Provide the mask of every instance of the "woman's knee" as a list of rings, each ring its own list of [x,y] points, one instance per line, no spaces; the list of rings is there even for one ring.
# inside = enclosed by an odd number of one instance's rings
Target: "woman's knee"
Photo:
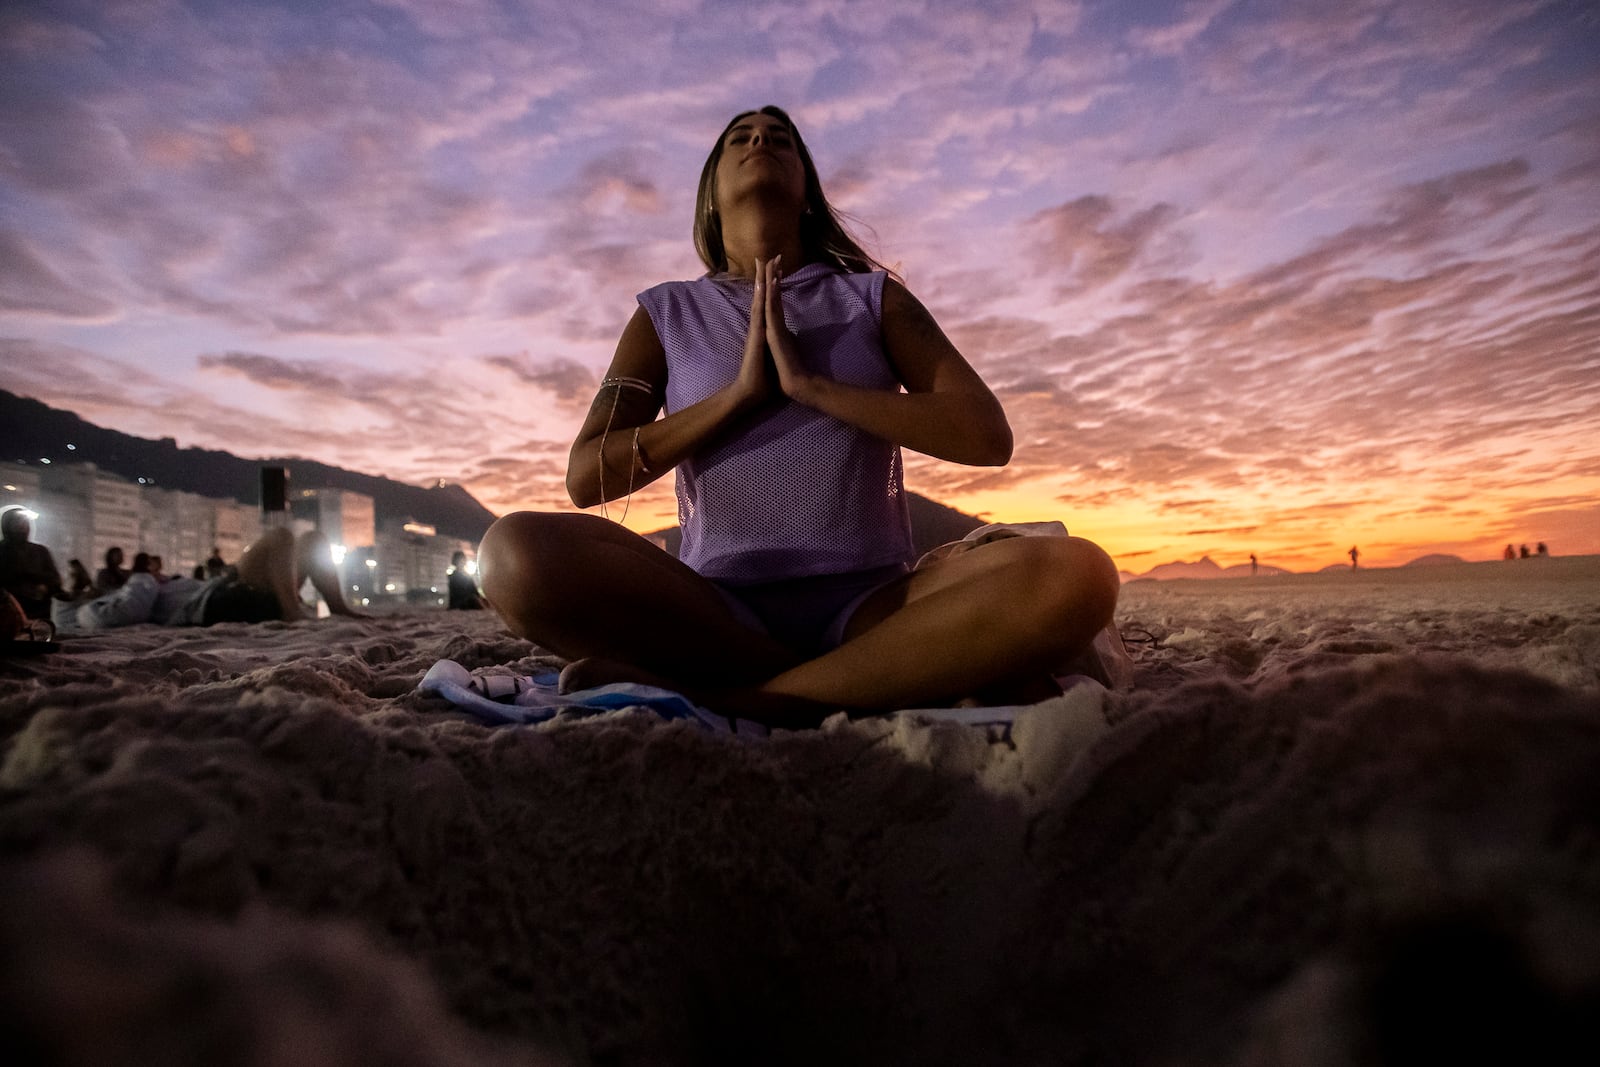
[[[478,547],[479,580],[486,596],[493,600],[497,592],[503,596],[513,586],[525,583],[538,566],[538,557],[547,541],[545,530],[550,516],[535,512],[516,512],[498,518],[486,532]]]
[[[551,583],[558,580],[570,570],[577,550],[606,533],[600,527],[612,525],[597,516],[526,511],[509,514],[498,519],[485,533],[477,552],[480,584],[485,598],[503,614],[519,612],[517,605],[541,597]]]
[[[1112,621],[1120,589],[1120,579],[1113,560],[1097,544],[1079,537],[1041,537],[1022,539],[1029,543],[1023,550],[1026,566],[1025,584],[1037,609],[1049,625],[1090,637]]]

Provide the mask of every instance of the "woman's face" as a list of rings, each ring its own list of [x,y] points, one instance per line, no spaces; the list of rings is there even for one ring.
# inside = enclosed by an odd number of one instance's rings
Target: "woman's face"
[[[716,170],[716,197],[718,210],[722,211],[753,191],[778,189],[788,194],[798,213],[805,204],[806,174],[793,135],[786,124],[778,117],[757,112],[738,119],[723,136],[722,151]]]

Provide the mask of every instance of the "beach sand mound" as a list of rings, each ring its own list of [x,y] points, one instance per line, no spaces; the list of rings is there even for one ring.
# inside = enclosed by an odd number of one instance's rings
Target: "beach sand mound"
[[[1557,1039],[1589,1044],[1600,984],[1600,602],[1593,579],[1491,584],[1441,566],[1397,580],[1145,583],[1125,589],[1119,619],[1137,639],[1141,687],[1121,696],[1081,688],[1000,728],[837,717],[818,731],[739,741],[636,712],[492,730],[414,688],[434,659],[528,671],[553,662],[482,615],[445,613],[184,631],[150,627],[68,640],[55,656],[0,665],[5,750],[0,761],[0,977],[5,1041],[52,1063],[1258,1063],[1403,1062],[1421,1034],[1436,1048],[1528,1050]]]

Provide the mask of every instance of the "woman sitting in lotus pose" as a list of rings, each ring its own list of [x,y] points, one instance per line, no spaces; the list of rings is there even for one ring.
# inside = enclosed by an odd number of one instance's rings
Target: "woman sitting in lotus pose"
[[[769,107],[736,116],[716,141],[700,178],[693,238],[710,273],[694,281],[665,283],[643,292],[570,454],[567,489],[580,508],[617,499],[674,470],[683,540],[680,560],[599,515],[522,512],[500,518],[485,535],[479,554],[483,593],[514,632],[572,660],[561,678],[566,691],[614,681],[644,681],[681,691],[710,707],[774,725],[807,725],[838,709],[869,712],[977,699],[1011,701],[1048,695],[1051,668],[1087,646],[1112,618],[1120,582],[1110,557],[1089,541],[1070,537],[1014,537],[917,567],[902,480],[901,446],[957,463],[998,466],[1010,460],[1013,438],[1001,404],[917,300],[848,236],[823,194],[813,162],[787,114]]]

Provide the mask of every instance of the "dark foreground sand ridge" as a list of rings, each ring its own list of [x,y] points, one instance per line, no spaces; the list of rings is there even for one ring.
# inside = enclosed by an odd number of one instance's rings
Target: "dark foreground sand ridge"
[[[1140,689],[1114,697],[1083,690],[1029,711],[1008,729],[838,718],[821,731],[743,743],[629,713],[530,728],[484,729],[413,687],[435,658],[522,670],[552,662],[481,615],[443,614],[187,630],[148,627],[69,639],[53,657],[0,662],[0,1035],[36,1059],[65,1064],[1346,1063],[1406,1062],[1421,1041],[1432,1059],[1463,1049],[1531,1062],[1555,1040],[1594,1041],[1600,965],[1600,573],[1595,560],[1552,560],[1553,568],[1395,579],[1142,583],[1125,587],[1119,621],[1158,640],[1140,652]]]

